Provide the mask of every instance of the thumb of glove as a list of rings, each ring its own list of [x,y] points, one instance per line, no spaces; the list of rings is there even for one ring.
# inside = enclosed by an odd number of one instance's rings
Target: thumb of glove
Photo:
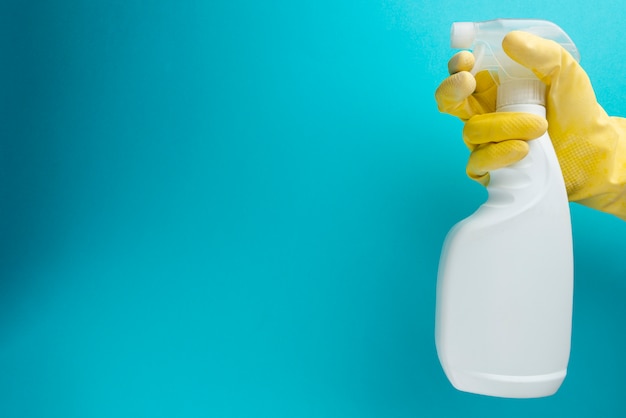
[[[547,87],[547,118],[552,123],[557,122],[563,127],[575,125],[582,126],[588,126],[600,116],[605,116],[604,110],[598,105],[592,85],[586,73],[574,58],[564,48],[554,41],[545,39],[532,34],[520,31],[512,31],[504,37],[502,44],[503,50],[515,61],[532,71]]]

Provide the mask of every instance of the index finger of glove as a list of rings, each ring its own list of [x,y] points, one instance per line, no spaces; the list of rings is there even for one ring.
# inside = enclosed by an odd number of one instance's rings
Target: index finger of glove
[[[471,71],[474,65],[475,61],[475,57],[471,52],[467,51],[461,51],[452,56],[448,63],[448,70],[450,75],[455,74],[462,71]]]

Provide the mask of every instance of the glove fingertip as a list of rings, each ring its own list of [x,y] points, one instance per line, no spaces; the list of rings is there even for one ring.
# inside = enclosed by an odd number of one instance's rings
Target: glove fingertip
[[[509,166],[523,159],[529,153],[529,146],[527,142],[522,140],[509,140],[501,142],[481,144],[472,150],[468,162],[466,170],[469,176],[473,178],[478,178],[483,176],[488,172]]]
[[[482,186],[487,187],[490,181],[490,175],[488,172],[483,174],[477,174],[472,172],[468,169],[466,169],[466,173],[469,178],[477,182],[482,185]]]
[[[464,71],[471,71],[474,65],[475,61],[474,55],[468,51],[460,51],[451,58],[448,63],[448,71],[450,75],[452,75]]]
[[[460,72],[445,79],[435,91],[435,99],[441,112],[447,113],[451,113],[466,101],[465,100],[474,92],[476,86],[476,82],[473,76],[468,72]]]

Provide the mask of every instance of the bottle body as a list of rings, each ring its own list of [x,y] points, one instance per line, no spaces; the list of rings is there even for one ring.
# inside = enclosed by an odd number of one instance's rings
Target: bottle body
[[[529,142],[530,151],[527,157],[512,166],[492,172],[488,200],[475,213],[452,228],[445,240],[440,261],[437,289],[436,342],[439,358],[448,378],[457,389],[486,395],[519,398],[549,396],[559,388],[566,374],[570,348],[573,292],[573,257],[569,206],[560,167],[547,132],[540,138]],[[537,104],[514,104],[501,107],[497,111],[523,111],[545,116],[545,108]]]

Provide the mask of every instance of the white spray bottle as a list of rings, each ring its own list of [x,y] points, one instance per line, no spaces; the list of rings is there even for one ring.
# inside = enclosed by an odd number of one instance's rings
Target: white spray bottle
[[[529,142],[530,150],[528,156],[512,166],[491,172],[487,201],[473,214],[453,227],[446,237],[441,256],[438,275],[435,337],[439,359],[448,378],[456,388],[463,391],[499,397],[526,398],[549,396],[557,391],[566,375],[570,349],[573,293],[573,254],[568,200],[559,164],[547,132],[541,137]],[[491,21],[453,23],[451,34],[453,48],[472,49],[477,60],[472,73],[486,69],[497,73],[498,84],[497,111],[517,111],[533,113],[545,117],[545,87],[531,71],[516,63],[505,54],[501,45],[504,35],[513,30],[522,30],[558,42],[578,60],[578,51],[566,33],[553,23],[539,20],[500,19]]]

